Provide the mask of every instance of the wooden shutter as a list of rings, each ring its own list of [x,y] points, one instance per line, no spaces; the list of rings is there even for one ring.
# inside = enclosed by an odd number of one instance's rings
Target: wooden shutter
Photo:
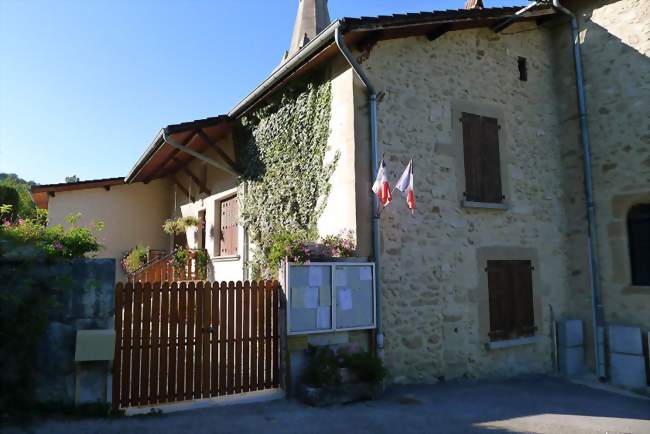
[[[220,248],[220,256],[233,256],[238,254],[238,232],[237,228],[238,208],[238,202],[236,196],[232,198],[221,202],[221,220],[220,229],[221,233]]]
[[[633,207],[628,214],[628,232],[632,278],[632,285],[650,286],[650,203]]]
[[[503,199],[502,195],[501,180],[500,155],[498,129],[498,123],[497,119],[488,117],[481,117],[481,121],[483,144],[481,155],[482,168],[481,172],[482,176],[481,184],[482,188],[482,202],[501,203]]]
[[[488,261],[487,267],[488,279],[489,302],[490,324],[490,331],[489,335],[492,340],[500,340],[507,339],[510,335],[513,328],[513,290],[508,261]]]
[[[465,175],[466,184],[465,197],[466,201],[500,203],[503,199],[502,194],[498,127],[498,119],[466,113],[462,113]]]
[[[500,340],[522,336],[528,336],[533,335],[535,330],[534,319],[534,308],[532,278],[532,265],[530,260],[492,260],[487,262],[490,322],[490,331],[489,335],[492,340]]]
[[[481,162],[481,116],[466,113],[462,113],[463,135],[464,158],[465,174],[465,200],[470,201],[482,202],[481,188],[482,170],[483,166]]]
[[[532,265],[530,261],[510,261],[511,274],[513,281],[514,316],[513,320],[514,332],[516,336],[528,336],[533,335],[535,330],[534,317],[534,309],[532,279]]]

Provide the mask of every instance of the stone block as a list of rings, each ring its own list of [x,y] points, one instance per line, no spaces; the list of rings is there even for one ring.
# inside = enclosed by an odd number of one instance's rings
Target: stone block
[[[573,377],[581,375],[584,371],[584,348],[581,346],[577,346],[573,347],[559,347],[559,370],[562,375],[568,377]]]
[[[566,320],[558,322],[558,345],[563,348],[575,347],[582,346],[584,341],[583,328],[583,324],[581,320]]]
[[[647,386],[644,355],[638,355],[610,353],[610,375],[612,384],[631,389],[645,389]]]
[[[78,364],[77,369],[75,402],[78,404],[84,404],[100,402],[106,402],[107,390],[107,386],[108,362],[83,362]]]
[[[609,326],[608,331],[608,344],[610,353],[616,353],[636,355],[643,355],[643,349],[640,329],[635,327],[619,326]]]

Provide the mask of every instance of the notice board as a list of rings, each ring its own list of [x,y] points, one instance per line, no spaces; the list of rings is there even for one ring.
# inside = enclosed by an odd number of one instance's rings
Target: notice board
[[[374,263],[337,262],[335,263],[288,264],[286,288],[288,288],[288,331],[289,335],[320,333],[347,330],[370,329],[375,327],[375,298]]]

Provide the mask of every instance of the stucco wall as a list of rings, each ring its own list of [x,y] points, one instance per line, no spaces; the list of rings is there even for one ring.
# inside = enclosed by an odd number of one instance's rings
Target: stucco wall
[[[545,372],[551,370],[550,304],[561,317],[569,290],[567,283],[565,224],[558,114],[553,77],[553,49],[548,31],[535,28],[533,24],[519,24],[498,35],[487,29],[450,32],[432,42],[422,37],[379,42],[368,54],[363,65],[378,89],[384,92],[378,111],[380,152],[385,152],[391,181],[396,181],[409,159],[413,158],[418,209],[414,216],[407,210],[404,197],[397,195],[381,217],[382,243],[382,303],[387,363],[394,380],[434,382],[439,377],[509,376],[522,373]],[[530,259],[537,265],[534,277],[535,319],[539,340],[535,344],[500,350],[487,351],[485,260],[510,258]],[[460,206],[464,176],[458,114],[463,110],[497,117],[501,126],[500,143],[507,210],[468,209]],[[528,58],[528,82],[519,81],[517,56]]]
[[[336,167],[330,179],[331,189],[326,206],[318,222],[318,230],[321,235],[335,235],[350,230],[356,232],[357,221],[355,199],[355,182],[357,174],[355,172],[355,143],[353,91],[353,71],[341,58],[333,63],[330,73],[331,93],[331,108],[330,131],[325,159],[326,164],[338,158]]]
[[[98,234],[99,241],[106,247],[99,253],[98,258],[115,258],[118,262],[124,253],[139,244],[145,245],[156,250],[165,250],[169,248],[169,238],[162,230],[163,221],[169,217],[170,210],[169,193],[170,186],[167,180],[155,180],[148,184],[139,183],[128,185],[113,186],[107,191],[103,187],[97,188],[56,193],[55,197],[49,197],[49,225],[62,224],[67,227],[66,216],[79,211],[82,215],[78,224],[85,225],[95,220],[104,222],[106,228]],[[125,280],[119,264],[116,268],[116,280]]]

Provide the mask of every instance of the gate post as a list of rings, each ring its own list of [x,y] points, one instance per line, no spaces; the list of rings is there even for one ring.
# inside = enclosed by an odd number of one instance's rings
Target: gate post
[[[289,398],[288,375],[288,367],[287,363],[288,359],[287,336],[286,311],[287,302],[286,293],[283,285],[278,284],[278,297],[279,301],[278,312],[279,353],[279,384],[281,389],[285,391],[285,395]]]

